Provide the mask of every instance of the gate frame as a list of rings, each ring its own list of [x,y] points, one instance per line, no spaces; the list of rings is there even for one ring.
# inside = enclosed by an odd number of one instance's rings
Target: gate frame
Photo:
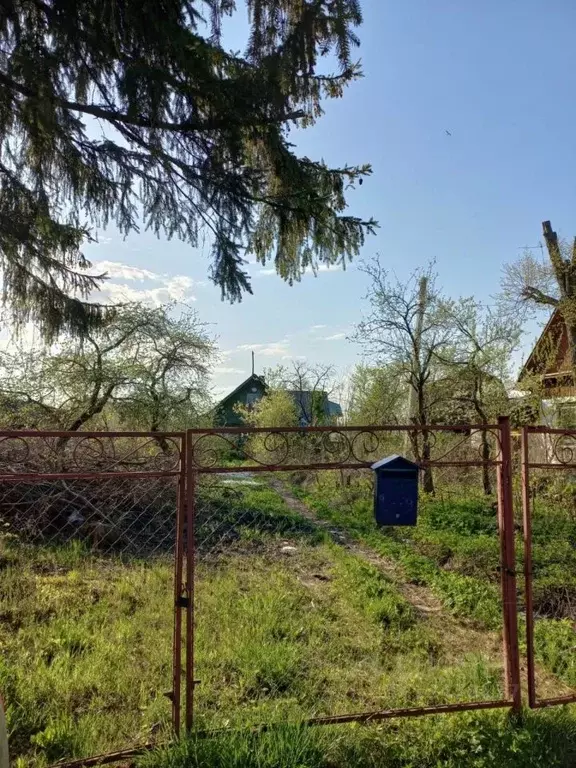
[[[187,494],[186,514],[187,534],[187,623],[186,646],[187,652],[186,675],[186,731],[191,731],[194,725],[194,687],[200,682],[194,679],[194,620],[195,530],[197,476],[203,474],[255,473],[266,472],[292,472],[302,470],[369,469],[372,463],[358,460],[353,451],[353,445],[347,434],[365,435],[377,438],[378,433],[401,432],[414,435],[425,433],[461,432],[469,435],[474,431],[496,434],[500,451],[497,459],[486,461],[482,459],[474,461],[443,460],[454,448],[438,459],[419,462],[419,468],[495,466],[497,470],[498,525],[500,545],[500,558],[504,676],[504,689],[505,699],[488,701],[460,702],[454,704],[394,709],[309,718],[302,725],[330,725],[342,723],[379,721],[384,719],[489,709],[508,708],[517,713],[521,708],[520,658],[518,640],[518,617],[515,560],[514,512],[512,486],[512,459],[510,417],[499,417],[496,425],[474,425],[428,426],[414,425],[289,427],[285,428],[247,427],[195,428],[186,431]],[[346,440],[349,451],[345,461],[298,464],[265,464],[247,455],[255,464],[241,467],[222,466],[216,461],[203,465],[196,461],[195,447],[203,437],[219,437],[229,444],[234,445],[226,436],[245,436],[259,433],[268,435],[311,434],[323,433],[337,435]]]
[[[176,495],[175,524],[176,529],[175,548],[173,559],[174,579],[173,636],[172,653],[172,690],[164,694],[170,699],[172,726],[176,735],[180,735],[181,706],[182,651],[181,644],[182,609],[187,607],[182,571],[183,553],[183,533],[185,521],[186,481],[186,432],[102,431],[22,430],[0,430],[0,444],[10,440],[18,441],[27,453],[34,442],[51,438],[57,440],[63,439],[80,442],[94,440],[101,445],[103,440],[110,440],[113,447],[115,439],[134,438],[156,443],[162,439],[170,441],[178,451],[172,468],[165,470],[130,471],[113,469],[131,456],[110,457],[110,466],[103,470],[86,470],[70,471],[58,470],[47,472],[13,471],[8,473],[0,463],[0,484],[24,482],[31,484],[54,480],[81,480],[104,481],[112,479],[120,479],[136,481],[144,479],[174,478],[178,481]],[[148,744],[143,746],[70,761],[58,761],[58,768],[79,768],[86,765],[99,765],[117,761],[126,757],[131,757],[153,748],[155,744]],[[72,452],[72,464],[78,463],[77,448]]]
[[[537,695],[535,660],[534,628],[532,539],[532,506],[530,498],[530,469],[562,470],[571,469],[576,470],[576,463],[571,461],[565,463],[560,460],[554,449],[554,457],[559,460],[555,462],[530,462],[530,435],[541,435],[555,437],[559,440],[563,435],[576,441],[576,430],[559,429],[540,426],[524,426],[521,430],[521,462],[522,508],[524,547],[524,575],[526,630],[528,702],[531,709],[535,709],[576,702],[576,693],[564,696],[539,699]]]

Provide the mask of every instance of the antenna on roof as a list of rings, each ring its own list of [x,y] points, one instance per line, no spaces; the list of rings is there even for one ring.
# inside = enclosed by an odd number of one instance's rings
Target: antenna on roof
[[[251,354],[252,358],[252,376],[254,376],[255,372],[255,354],[253,350]]]

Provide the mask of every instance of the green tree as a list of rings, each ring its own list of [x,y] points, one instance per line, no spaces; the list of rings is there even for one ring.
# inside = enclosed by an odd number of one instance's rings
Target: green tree
[[[113,222],[123,234],[138,231],[139,225],[196,246],[205,233],[211,244],[211,277],[230,301],[252,289],[244,265],[249,252],[262,264],[271,258],[280,276],[292,284],[306,268],[344,262],[356,253],[375,224],[347,214],[345,190],[370,172],[369,166],[331,168],[323,162],[298,155],[288,137],[290,128],[311,126],[322,113],[322,100],[341,96],[345,87],[362,74],[351,53],[358,42],[353,29],[362,22],[358,0],[249,0],[240,7],[249,14],[249,34],[244,54],[227,51],[222,35],[224,18],[240,11],[235,0],[7,0],[0,11],[0,257],[4,296],[9,301],[14,321],[37,320],[48,339],[63,331],[83,336],[106,318],[105,308],[85,301],[99,281],[83,272],[88,265],[80,249],[92,233],[85,220],[98,227]]]
[[[408,399],[408,387],[397,366],[391,364],[380,367],[373,367],[365,365],[358,365],[351,375],[348,411],[348,419],[351,425],[374,425],[397,424],[402,422]]]
[[[269,388],[266,394],[253,407],[238,406],[238,411],[242,416],[244,423],[254,427],[273,428],[296,427],[299,423],[299,414],[293,397],[286,390]],[[268,433],[250,435],[248,439],[241,435],[238,443],[239,453],[242,458],[251,458],[259,462],[271,465],[284,462],[288,457],[294,459],[298,446],[299,436],[294,434],[275,435]]]
[[[238,409],[242,416],[245,423],[254,427],[291,427],[298,426],[299,416],[294,399],[285,391],[281,389],[270,389],[253,407],[239,406]]]
[[[437,351],[437,357],[444,374],[438,383],[439,387],[449,394],[449,402],[443,401],[444,421],[488,425],[498,416],[509,412],[510,404],[505,384],[511,380],[512,355],[520,346],[522,327],[520,319],[501,310],[488,308],[472,297],[444,303],[445,322],[453,328],[452,344]],[[490,450],[490,435],[485,431],[480,433],[482,459],[487,462],[492,458]],[[483,465],[483,491],[488,495],[492,493],[492,488],[489,466]],[[454,411],[454,415],[447,415],[450,408]]]
[[[430,268],[414,273],[409,280],[403,282],[390,278],[378,259],[362,264],[361,268],[370,280],[367,297],[368,311],[362,321],[356,326],[353,339],[363,347],[369,360],[381,367],[392,366],[397,370],[399,379],[414,395],[414,410],[408,416],[408,403],[403,411],[405,423],[409,420],[422,428],[411,442],[416,461],[426,462],[431,458],[431,432],[425,428],[432,423],[435,392],[433,385],[440,374],[437,362],[438,354],[450,344],[453,332],[451,326],[447,324],[443,300],[436,286],[436,277]],[[430,466],[425,466],[423,488],[429,494],[435,490]]]
[[[75,431],[93,427],[108,427],[112,421],[134,429],[159,431],[187,425],[179,419],[196,417],[207,408],[209,369],[216,349],[195,312],[185,312],[181,317],[173,317],[170,306],[155,308],[135,304],[123,307],[112,321],[89,334],[83,341],[68,338],[55,349],[20,350],[3,353],[0,359],[0,389],[5,417],[13,424],[16,418],[20,425]]]

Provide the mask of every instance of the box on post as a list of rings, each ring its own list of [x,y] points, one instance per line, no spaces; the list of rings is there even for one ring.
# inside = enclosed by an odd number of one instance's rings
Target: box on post
[[[379,526],[391,526],[395,525],[414,526],[417,521],[418,495],[418,478],[419,468],[417,464],[399,455],[392,455],[374,463],[370,468],[375,471],[375,486],[374,509],[376,521]]]

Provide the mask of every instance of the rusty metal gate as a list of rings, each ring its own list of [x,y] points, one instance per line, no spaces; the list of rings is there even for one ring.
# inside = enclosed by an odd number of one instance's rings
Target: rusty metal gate
[[[0,433],[0,517],[4,534],[16,537],[22,547],[80,542],[94,554],[142,564],[156,557],[169,558],[173,591],[172,639],[157,637],[162,649],[170,651],[170,683],[159,679],[151,698],[167,702],[171,732],[269,724],[290,721],[316,725],[496,708],[520,709],[523,638],[525,644],[529,707],[539,707],[576,701],[576,663],[573,652],[573,623],[576,618],[576,578],[572,584],[570,565],[576,566],[576,431],[525,427],[517,443],[507,417],[492,425],[193,429],[180,433],[112,433],[6,432]],[[417,689],[408,694],[370,687],[382,653],[369,636],[361,649],[346,646],[346,630],[357,614],[347,613],[327,586],[333,572],[356,573],[356,584],[371,579],[389,598],[386,554],[377,557],[362,542],[358,519],[349,516],[345,525],[334,523],[329,501],[315,513],[298,499],[297,488],[314,485],[317,500],[331,481],[343,489],[358,487],[369,500],[372,462],[391,454],[405,454],[418,462],[422,495],[430,509],[452,505],[456,499],[481,493],[485,512],[485,547],[496,554],[496,565],[486,571],[490,595],[498,595],[501,619],[488,636],[501,644],[500,661],[490,672],[501,694],[468,696],[466,687],[422,701]],[[358,507],[371,547],[383,541],[391,552],[407,553],[413,544],[418,555],[404,558],[417,566],[425,561],[417,534],[379,533],[365,527],[370,504]],[[326,679],[315,679],[306,651],[336,653]],[[111,761],[143,750],[133,737],[122,751],[69,763],[78,766]],[[329,617],[340,644],[335,651],[323,646],[325,627],[313,623],[319,610]],[[566,653],[559,659],[549,657],[548,634],[566,639]],[[296,624],[300,609],[312,620],[311,630]],[[524,567],[524,592],[517,592],[516,571]],[[345,691],[343,700],[331,695],[332,686]],[[515,539],[523,535],[524,547],[515,552]],[[304,679],[309,688],[293,684],[296,675]],[[437,576],[450,581],[449,566]]]
[[[191,728],[195,722],[219,727],[234,723],[234,713],[225,710],[210,689],[221,678],[227,681],[227,694],[236,689],[239,698],[231,704],[242,710],[243,723],[258,725],[259,718],[285,721],[293,717],[310,725],[379,720],[387,718],[504,707],[521,708],[520,664],[518,647],[510,423],[503,417],[497,424],[461,427],[334,427],[324,426],[286,429],[232,428],[187,431],[187,551],[195,554],[188,559],[187,583],[195,586],[185,597],[189,612],[187,618],[186,727]],[[329,686],[323,686],[325,703],[298,700],[298,686],[294,685],[293,676],[307,674],[305,663],[287,665],[284,678],[263,659],[261,678],[236,666],[217,616],[204,607],[214,599],[205,580],[225,581],[222,575],[230,558],[241,564],[243,553],[250,553],[250,546],[237,543],[248,534],[242,524],[243,506],[234,500],[234,487],[246,483],[278,484],[278,479],[300,473],[372,474],[366,471],[374,461],[390,454],[407,452],[418,460],[423,486],[435,476],[435,499],[450,493],[455,483],[492,484],[494,495],[494,529],[499,539],[499,565],[493,578],[499,582],[502,648],[501,695],[490,699],[423,702],[415,706],[380,706],[369,709],[344,710],[341,705],[331,708]],[[251,586],[248,577],[234,598],[243,604],[244,613],[252,614],[251,600],[265,612],[267,604],[259,586]],[[288,541],[270,554],[270,578],[279,578],[274,559],[291,549]],[[246,628],[243,614],[233,619],[238,622],[237,651],[241,655],[239,633],[254,634],[251,627]],[[258,639],[271,656],[275,651],[267,637]],[[194,646],[200,644],[203,658],[194,662]],[[258,567],[249,554],[244,557],[250,568]],[[247,686],[245,677],[256,679]]]
[[[522,525],[524,541],[524,580],[528,702],[531,709],[576,702],[576,656],[574,652],[574,622],[576,618],[576,591],[574,580],[576,565],[576,431],[537,427],[522,428],[520,448]],[[549,637],[554,637],[555,654],[550,654]],[[553,680],[549,679],[550,668],[554,675]]]
[[[12,726],[10,753],[32,763],[29,733],[19,726],[17,712],[28,708],[34,729],[49,745],[53,759],[74,757],[73,748],[66,749],[67,734],[82,726],[82,717],[94,715],[108,737],[100,741],[110,763],[119,749],[125,756],[142,750],[139,722],[178,731],[180,722],[182,582],[181,536],[185,493],[185,433],[11,431],[0,433],[0,530],[2,542],[1,565],[8,589],[0,590],[3,657],[9,661],[13,654],[27,660],[18,672],[16,663],[5,672],[2,692]],[[98,651],[100,639],[111,648],[104,665],[112,670],[107,688],[90,681],[87,658]],[[128,698],[120,700],[114,677],[125,673],[133,676]],[[26,689],[45,685],[44,702],[41,708],[26,700]],[[108,603],[117,607],[119,620],[107,627],[112,618],[101,610],[97,621],[89,617]],[[58,679],[68,674],[79,681],[77,691],[62,690]],[[135,732],[124,732],[118,716],[131,710],[135,716],[126,719]],[[151,586],[157,590],[157,612],[149,610]],[[139,639],[141,628],[156,640],[152,643]],[[63,737],[50,725],[53,721],[66,730]],[[132,616],[138,613],[140,625],[132,631]],[[10,581],[10,570],[17,570],[17,582]],[[177,604],[173,610],[172,590]]]

